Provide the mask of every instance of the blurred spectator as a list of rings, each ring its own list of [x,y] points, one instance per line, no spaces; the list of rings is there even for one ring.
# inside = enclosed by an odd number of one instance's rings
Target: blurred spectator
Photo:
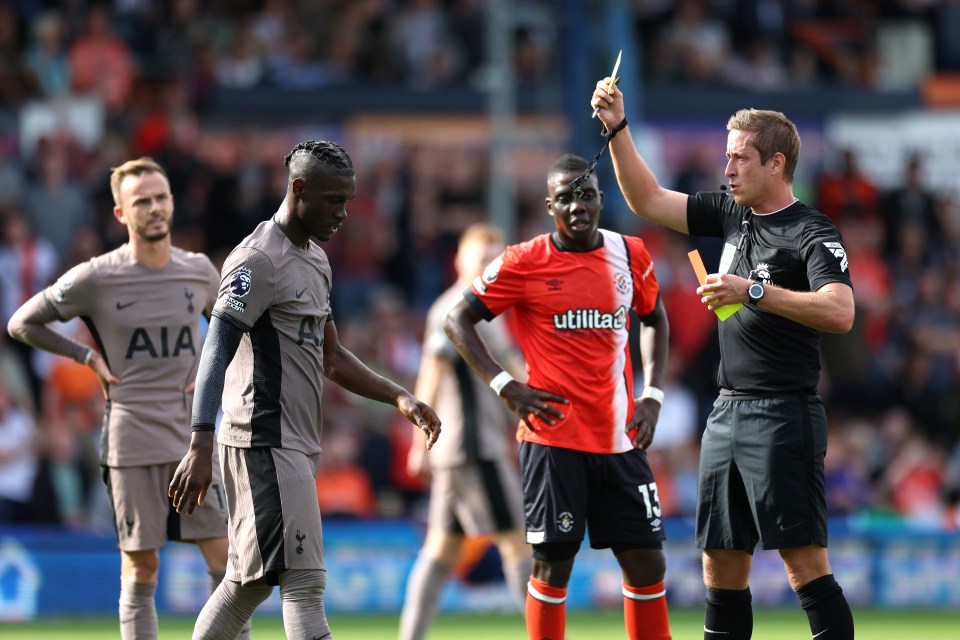
[[[44,424],[44,442],[50,465],[49,472],[56,491],[60,516],[67,526],[79,527],[91,524],[91,505],[98,502],[94,496],[105,492],[100,480],[99,436],[105,401],[103,390],[93,369],[68,358],[51,356],[45,379],[45,391],[43,408]],[[83,323],[74,323],[76,340],[92,347],[96,345]],[[103,523],[112,523],[112,516],[107,514]]]
[[[51,11],[41,15],[33,24],[33,41],[25,56],[25,63],[29,79],[38,95],[48,98],[60,98],[69,94],[72,83],[70,65],[67,54],[64,28],[60,14]]]
[[[228,37],[225,49],[218,57],[216,64],[216,78],[221,87],[233,89],[249,89],[258,86],[264,77],[265,70],[263,58],[248,25],[244,22],[237,26]]]
[[[329,70],[320,57],[316,37],[304,26],[292,26],[286,42],[270,59],[270,77],[277,87],[288,89],[303,90],[316,89],[331,83],[331,76]]]
[[[679,80],[703,84],[714,83],[721,80],[723,68],[730,52],[730,39],[728,27],[712,13],[711,6],[706,0],[680,0],[672,17],[666,24],[662,33],[663,42],[666,48],[664,57],[673,64],[676,76]]]
[[[30,96],[27,79],[23,71],[21,34],[25,32],[19,15],[16,9],[16,4],[11,2],[0,3],[0,104],[15,106],[19,105]]]
[[[837,167],[833,170],[828,170],[821,174],[817,182],[816,207],[831,218],[842,228],[843,222],[851,218],[879,216],[879,195],[874,183],[859,169],[856,153],[853,149],[847,148],[841,151]]]
[[[892,256],[898,254],[902,228],[908,225],[917,225],[925,231],[924,243],[929,251],[935,251],[939,249],[944,239],[943,230],[938,216],[935,195],[924,183],[922,159],[919,154],[912,154],[907,158],[904,183],[883,195],[881,211],[886,225],[886,245],[884,249],[885,255]]]
[[[35,294],[52,282],[59,271],[59,256],[53,246],[46,238],[38,236],[32,230],[30,221],[19,206],[12,206],[4,210],[0,210],[0,291],[2,298],[0,305],[0,318],[5,326],[15,310]]]
[[[324,441],[323,452],[316,479],[321,515],[325,517],[352,518],[369,518],[376,515],[376,498],[370,476],[358,462],[361,437],[348,427],[334,425],[332,429],[328,427],[324,429]]]
[[[32,506],[31,502],[34,492],[34,486],[38,470],[38,462],[35,449],[36,443],[36,433],[34,420],[30,413],[18,404],[8,391],[3,373],[0,371],[0,523],[22,523],[31,521]]]
[[[445,84],[459,72],[461,62],[450,41],[450,35],[439,0],[411,0],[400,7],[392,21],[392,36],[405,64],[407,82],[414,87],[426,87]]]
[[[829,515],[849,515],[858,513],[869,506],[871,495],[869,481],[864,459],[857,442],[841,425],[833,424],[830,429],[828,435],[827,454],[824,461],[825,490],[828,511]]]
[[[16,309],[53,281],[59,270],[59,256],[49,241],[33,233],[28,219],[19,207],[14,206],[0,213],[0,297],[0,319],[4,328]],[[30,362],[31,348],[18,341],[9,341],[4,347],[19,358],[27,374],[34,404],[39,407],[42,396],[42,382],[34,372]]]
[[[149,75],[156,78],[168,79],[185,78],[194,73],[200,48],[212,39],[215,26],[209,18],[209,14],[203,11],[199,0],[175,0],[163,3],[167,5],[165,19],[152,31],[155,45],[152,59],[155,61]]]
[[[943,486],[944,456],[942,451],[934,447],[918,433],[912,433],[895,454],[885,475],[885,482],[889,489],[892,504],[897,511],[913,524],[934,528],[941,526],[944,510],[941,497]]]
[[[49,240],[60,255],[64,255],[69,252],[73,234],[84,224],[92,223],[93,219],[85,193],[82,187],[75,182],[68,173],[66,150],[60,147],[51,147],[38,158],[39,175],[27,185],[26,192],[30,195],[23,200],[23,207],[30,220],[31,226],[35,233]]]
[[[762,38],[756,38],[748,42],[743,53],[733,57],[729,64],[725,65],[724,76],[731,86],[757,91],[769,91],[782,89],[786,87],[788,81],[786,68],[781,60],[778,49],[772,41]]]
[[[72,74],[73,88],[80,92],[92,92],[103,99],[111,115],[120,117],[131,103],[137,71],[136,62],[128,44],[113,33],[112,15],[109,6],[104,4],[95,4],[88,8],[85,31],[69,48],[69,57]]]
[[[0,148],[0,210],[13,205],[18,206],[24,193],[25,178],[22,164],[14,157],[12,152],[5,152]]]

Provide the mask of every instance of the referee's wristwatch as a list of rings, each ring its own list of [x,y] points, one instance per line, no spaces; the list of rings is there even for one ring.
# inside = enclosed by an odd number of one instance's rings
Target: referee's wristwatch
[[[756,306],[765,294],[765,289],[763,284],[759,282],[754,282],[749,285],[747,292],[748,296],[748,303]]]

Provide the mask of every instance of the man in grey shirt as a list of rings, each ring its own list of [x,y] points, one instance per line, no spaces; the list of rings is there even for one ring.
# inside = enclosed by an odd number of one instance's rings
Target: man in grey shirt
[[[157,638],[158,626],[154,597],[159,570],[159,548],[168,540],[196,542],[208,566],[213,589],[219,584],[227,564],[226,505],[219,476],[211,484],[216,499],[209,501],[196,519],[179,518],[167,495],[167,486],[188,445],[192,393],[200,352],[199,320],[202,313],[209,317],[216,298],[219,275],[208,257],[172,246],[170,235],[174,204],[165,170],[150,158],[139,158],[115,168],[110,177],[117,219],[128,227],[129,243],[74,267],[16,311],[7,326],[12,337],[40,349],[72,358],[93,368],[102,383],[107,401],[101,439],[101,464],[113,511],[122,560],[120,604],[121,638],[147,640]],[[48,327],[49,322],[82,317],[99,347],[93,350]],[[241,637],[249,637],[249,626]]]

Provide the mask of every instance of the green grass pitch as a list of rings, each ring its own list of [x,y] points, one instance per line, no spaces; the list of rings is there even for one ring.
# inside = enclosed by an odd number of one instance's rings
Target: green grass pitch
[[[854,611],[857,637],[870,640],[901,640],[905,638],[922,638],[926,640],[955,640],[960,632],[960,612],[945,610],[884,610],[863,609]],[[102,640],[120,638],[116,620],[111,617],[55,620],[21,624],[0,624],[0,636],[5,640],[49,640],[68,637],[74,640]],[[430,636],[430,640],[474,640],[494,638],[498,640],[525,640],[526,636],[520,615],[449,615],[438,617]],[[397,615],[334,614],[329,618],[336,640],[396,640],[398,620]],[[755,611],[754,638],[758,640],[800,640],[810,637],[805,615],[798,608],[777,610],[761,609]],[[614,611],[590,612],[572,611],[568,613],[567,640],[623,640],[625,636],[621,613]],[[703,611],[696,609],[674,609],[670,612],[673,640],[702,640]],[[283,640],[285,636],[279,615],[254,617],[253,636],[255,640]],[[161,618],[159,640],[189,639],[194,620],[183,618]]]

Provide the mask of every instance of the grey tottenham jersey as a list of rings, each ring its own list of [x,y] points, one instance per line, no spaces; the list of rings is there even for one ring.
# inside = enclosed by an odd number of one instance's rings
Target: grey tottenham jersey
[[[305,250],[293,245],[280,228],[271,220],[263,222],[231,252],[224,265],[219,294],[213,314],[245,331],[238,350],[227,370],[222,401],[224,414],[218,437],[221,443],[237,447],[279,447],[295,449],[309,455],[320,453],[324,326],[330,316],[331,269],[325,253],[312,240]]]
[[[101,463],[110,466],[136,466],[179,461],[187,451],[190,438],[190,415],[193,398],[184,391],[195,379],[200,351],[199,319],[204,309],[211,309],[216,297],[218,273],[206,256],[172,247],[171,261],[161,269],[150,269],[136,262],[126,245],[74,267],[44,292],[44,298],[62,320],[83,317],[112,372],[121,381],[110,388],[101,441]]]
[[[515,456],[515,448],[511,446],[507,431],[516,425],[517,419],[506,408],[502,400],[470,368],[456,350],[443,331],[442,322],[447,311],[459,300],[463,299],[462,288],[454,286],[442,294],[433,304],[428,312],[425,329],[425,352],[442,358],[449,363],[449,370],[441,377],[433,406],[443,423],[443,433],[428,454],[431,468],[449,468],[481,460],[492,461]],[[506,331],[504,319],[497,317],[493,321],[477,323],[477,329],[491,353],[502,362],[506,362],[511,349],[511,341]]]

